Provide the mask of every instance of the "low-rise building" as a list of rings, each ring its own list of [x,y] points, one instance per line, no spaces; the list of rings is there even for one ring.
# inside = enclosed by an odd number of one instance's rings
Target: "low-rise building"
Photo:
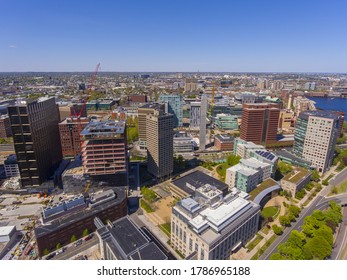
[[[224,151],[233,151],[234,143],[234,137],[228,134],[217,134],[219,135],[215,135],[215,139],[214,143],[217,150]]]
[[[236,130],[239,128],[238,125],[238,117],[234,115],[228,114],[217,114],[214,120],[214,124],[220,129],[225,130]]]
[[[187,133],[183,131],[184,132],[179,132],[174,134],[173,143],[173,149],[174,153],[188,153],[193,151],[194,149],[194,142],[192,137]]]
[[[171,242],[172,246],[183,254],[187,259],[210,260],[223,260],[228,259],[233,252],[252,238],[257,231],[258,227],[260,207],[256,204],[241,197],[236,194],[230,194],[223,196],[222,192],[211,185],[206,184],[197,189],[194,197],[185,198],[177,203],[172,209],[171,230]]]
[[[271,177],[271,164],[261,162],[254,158],[250,158],[248,159],[241,159],[239,164],[231,167],[226,170],[226,182],[230,189],[235,188],[248,193],[255,189],[258,184],[267,179]]]
[[[96,234],[99,239],[99,245],[101,256],[104,260],[167,260],[168,258],[164,253],[155,243],[151,241],[149,237],[126,216],[106,225],[99,219],[95,218],[94,222],[97,228]]]
[[[283,190],[289,192],[294,197],[296,193],[305,187],[305,185],[309,183],[311,178],[311,172],[305,169],[301,168],[297,168],[285,176],[281,179],[281,186]]]
[[[95,231],[94,218],[97,217],[102,221],[111,220],[116,220],[127,215],[127,203],[126,192],[124,188],[113,188],[114,195],[111,200],[107,192],[105,195],[99,193],[99,200],[93,202],[93,199],[89,199],[82,203],[78,200],[76,205],[70,205],[78,208],[76,212],[68,209],[64,209],[64,205],[57,205],[62,207],[61,212],[53,213],[54,218],[48,214],[49,222],[46,222],[44,211],[50,209],[45,209],[42,214],[42,225],[36,227],[34,231],[38,247],[39,255],[42,256],[45,249],[50,250],[54,250],[59,242],[63,246],[70,243],[71,237],[74,235],[78,238],[82,237],[83,232],[86,228],[90,232]],[[97,206],[93,204],[97,202]],[[88,205],[84,208],[84,204]]]
[[[14,153],[13,155],[9,155],[5,161],[4,160],[4,165],[5,173],[7,178],[15,177],[19,177],[20,175],[19,168],[16,156]]]
[[[271,175],[274,176],[276,171],[276,167],[278,162],[278,158],[274,153],[264,150],[253,150],[249,152],[251,157],[256,159],[261,162],[270,164],[271,166]]]
[[[250,157],[251,155],[250,156],[251,151],[261,150],[265,150],[265,147],[261,145],[255,144],[252,142],[248,142],[239,138],[235,138],[234,145],[234,149],[233,153],[236,155],[240,156],[240,157],[245,159]]]

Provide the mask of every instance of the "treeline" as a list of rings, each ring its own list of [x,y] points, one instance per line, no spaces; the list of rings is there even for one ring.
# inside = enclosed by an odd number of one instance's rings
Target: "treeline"
[[[341,206],[332,200],[329,205],[329,208],[323,211],[319,210],[315,210],[311,216],[307,216],[304,221],[301,232],[294,230],[291,232],[290,236],[286,242],[279,245],[278,248],[278,252],[271,255],[270,260],[323,260],[330,256],[332,251],[334,240],[333,235],[342,219]]]

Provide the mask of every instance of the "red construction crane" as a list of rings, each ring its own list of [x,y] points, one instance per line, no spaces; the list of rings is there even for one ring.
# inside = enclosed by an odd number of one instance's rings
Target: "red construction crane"
[[[79,136],[83,129],[82,130],[81,115],[82,115],[84,110],[85,110],[86,104],[90,96],[91,92],[93,86],[98,72],[100,68],[100,64],[99,62],[96,66],[95,70],[91,78],[91,81],[88,88],[87,93],[83,102],[83,104],[80,109],[77,113],[74,107],[72,107],[73,111],[73,113],[71,112],[70,116],[72,121],[76,120],[77,122],[77,127]],[[82,140],[80,135],[80,141],[79,146],[81,151],[79,152],[82,152]],[[77,152],[75,149],[74,154],[75,152],[75,159],[77,155]]]

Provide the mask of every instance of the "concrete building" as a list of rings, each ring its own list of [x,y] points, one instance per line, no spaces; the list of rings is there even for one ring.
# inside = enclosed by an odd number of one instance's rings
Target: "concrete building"
[[[76,116],[80,113],[81,113],[80,117],[87,117],[87,113],[86,108],[83,103],[71,103],[67,104],[59,104],[58,110],[59,108],[59,113],[60,121],[64,121],[63,120],[72,116]]]
[[[293,198],[297,192],[304,188],[310,181],[311,177],[311,172],[305,169],[301,168],[297,168],[291,172],[283,177],[281,180],[281,188],[291,194]]]
[[[101,256],[104,260],[167,260],[168,258],[162,250],[139,228],[126,216],[106,225],[99,219],[95,218],[94,222],[97,228],[96,234],[99,239],[99,245]]]
[[[173,143],[173,149],[174,153],[188,153],[194,151],[194,143],[193,139],[188,133],[183,131],[184,132],[178,132],[174,134]]]
[[[248,142],[239,138],[235,138],[233,152],[234,154],[239,156],[242,158],[246,159],[250,157],[251,157],[251,153],[252,151],[263,150],[265,151],[265,147],[261,145],[257,145],[252,142]]]
[[[214,120],[214,124],[220,129],[225,130],[238,130],[238,117],[234,115],[226,114],[217,114]]]
[[[234,137],[228,134],[217,134],[219,135],[215,135],[215,138],[214,143],[217,150],[224,151],[233,151],[234,143]]]
[[[59,123],[60,143],[61,141],[62,153],[64,158],[71,158],[75,159],[79,153],[81,155],[81,133],[86,126],[90,121],[90,119],[82,117],[80,118],[72,118],[68,117]]]
[[[199,150],[201,151],[205,150],[206,146],[206,127],[207,109],[208,105],[206,96],[203,96],[201,100],[200,117],[199,137]]]
[[[185,82],[184,88],[185,92],[193,92],[198,90],[198,80],[194,78],[187,78],[186,77]]]
[[[296,125],[294,140],[293,153],[297,156],[305,160],[312,162],[312,165],[316,167],[318,171],[324,173],[331,166],[334,155],[336,140],[338,136],[339,120],[339,116],[333,112],[325,111],[307,111],[299,114]]]
[[[7,115],[1,115],[0,113],[0,138],[7,138],[12,136],[10,121],[9,116]]]
[[[260,207],[257,205],[235,194],[230,194],[224,197],[221,191],[212,185],[206,184],[195,191],[195,196],[183,199],[176,204],[172,210],[171,225],[171,242],[172,246],[183,254],[187,259],[208,260],[227,260],[233,252],[253,237],[258,229]]]
[[[104,121],[100,122],[90,122],[81,133],[82,139],[82,159],[84,172],[89,175],[93,176],[109,177],[109,178],[113,177],[127,185],[128,165],[127,145],[126,128],[124,121],[114,122],[116,121]]]
[[[168,107],[168,108],[167,112],[172,114],[174,119],[174,127],[181,127],[182,125],[183,111],[183,103],[182,105],[183,100],[182,95],[176,94],[167,94],[163,95],[160,95],[158,100],[162,103],[166,103]]]
[[[112,191],[114,194],[110,200],[108,191],[104,194],[101,192],[97,194],[97,200],[92,201],[92,199],[85,201],[86,207],[81,208],[75,205],[78,208],[77,211],[63,211],[63,213],[55,216],[46,223],[45,222],[34,229],[35,236],[37,243],[39,256],[42,256],[45,249],[51,250],[55,250],[57,244],[59,243],[63,246],[71,242],[70,241],[73,234],[77,237],[81,237],[83,232],[86,228],[90,233],[96,230],[94,223],[95,216],[96,217],[103,221],[110,220],[116,220],[127,215],[127,201],[125,189],[121,188],[113,188]]]
[[[266,103],[256,103],[254,104],[243,104],[242,120],[240,134],[240,138],[246,141],[250,141],[256,144],[270,144],[276,142],[277,131],[279,115],[280,110],[278,104]]]
[[[129,95],[128,98],[128,102],[129,104],[138,103],[144,103],[148,102],[148,96],[146,95]]]
[[[138,108],[138,120],[139,140],[139,145],[140,149],[146,149],[147,126],[147,120],[146,122],[147,115],[152,114],[156,111],[161,111],[163,114],[165,111],[165,106],[164,104],[156,103],[150,103],[142,106]]]
[[[38,187],[46,180],[53,175],[55,169],[59,166],[62,156],[58,125],[59,121],[59,115],[57,106],[55,103],[55,98],[41,98],[35,101],[29,100],[20,100],[13,106],[9,106],[8,109],[16,154],[20,172],[22,186],[27,188]]]
[[[17,160],[16,155],[9,155],[5,161],[4,162],[4,166],[6,177],[7,178],[15,177],[19,177],[20,175],[19,168]]]
[[[271,164],[261,162],[254,158],[250,158],[248,159],[241,159],[240,163],[227,169],[226,174],[226,179],[225,181],[228,185],[230,189],[235,188],[248,193],[255,189],[258,184],[267,179],[271,177]]]
[[[281,129],[285,131],[289,131],[291,128],[293,122],[293,118],[294,118],[293,114],[291,110],[280,110],[279,118],[278,123],[278,128]]]
[[[278,162],[278,156],[271,152],[264,150],[251,150],[250,153],[250,157],[254,158],[261,162],[270,164],[271,166],[271,176],[274,176],[276,171],[276,167]]]
[[[148,114],[146,118],[146,126],[147,163],[147,168],[148,172],[157,178],[161,178],[170,176],[173,171],[173,115],[168,113],[164,113],[161,111],[154,111],[154,114]]]
[[[4,226],[0,227],[0,243],[2,243],[9,242],[11,239],[16,233],[16,226]]]
[[[316,110],[315,103],[315,102],[305,97],[300,96],[294,97],[293,104],[295,115],[297,118],[301,112],[308,111],[312,111]]]

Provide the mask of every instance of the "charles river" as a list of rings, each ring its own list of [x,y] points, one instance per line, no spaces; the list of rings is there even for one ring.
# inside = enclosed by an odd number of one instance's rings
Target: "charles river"
[[[342,111],[347,115],[347,98],[329,98],[331,97],[326,98],[314,97],[307,97],[317,103],[315,105],[317,109],[329,110]]]

